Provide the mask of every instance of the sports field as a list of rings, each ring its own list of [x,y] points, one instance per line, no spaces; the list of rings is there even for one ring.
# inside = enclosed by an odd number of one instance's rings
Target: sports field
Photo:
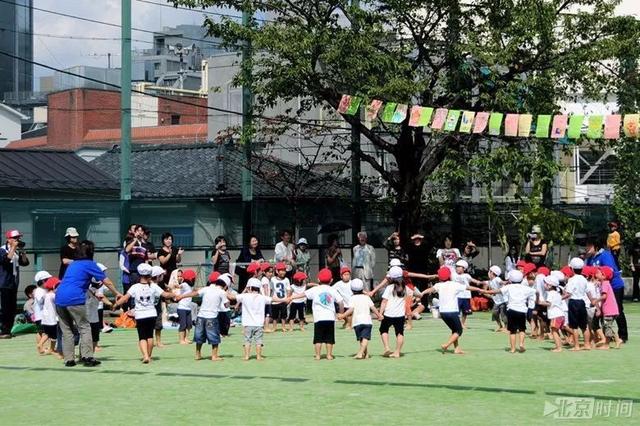
[[[96,368],[64,368],[62,362],[49,356],[36,355],[32,334],[0,342],[0,406],[3,425],[71,424],[275,424],[279,425],[310,424],[326,425],[343,424],[496,424],[525,425],[555,422],[558,415],[591,416],[591,422],[617,424],[639,424],[640,410],[640,304],[625,304],[628,311],[630,342],[620,350],[550,354],[551,343],[527,340],[527,353],[513,355],[506,352],[507,335],[494,332],[488,313],[474,314],[462,339],[465,355],[442,354],[437,348],[448,337],[448,330],[440,320],[427,319],[415,322],[414,330],[408,331],[403,358],[389,359],[379,356],[382,347],[377,333],[371,345],[372,359],[360,361],[350,359],[357,349],[352,331],[337,329],[336,360],[314,361],[312,357],[312,325],[306,332],[266,334],[265,361],[241,361],[241,330],[235,327],[220,348],[224,362],[193,361],[194,347],[177,345],[177,331],[164,331],[165,340],[171,345],[154,352],[154,361],[148,365],[140,363],[135,330],[123,330],[102,336],[103,351],[97,355],[104,363]],[[562,420],[563,424],[583,424],[588,420]],[[576,404],[575,397],[586,398],[581,406]]]

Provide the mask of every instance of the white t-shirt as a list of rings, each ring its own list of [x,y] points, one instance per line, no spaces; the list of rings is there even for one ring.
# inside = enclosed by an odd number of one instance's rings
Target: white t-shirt
[[[55,292],[49,291],[44,295],[44,300],[42,312],[42,325],[57,325],[58,322],[56,313],[55,298]]]
[[[459,293],[458,298],[465,299],[471,299],[471,291],[467,290],[466,287],[470,285],[471,276],[470,275],[466,273],[461,274],[454,273],[452,276],[453,280],[465,286],[465,290]]]
[[[502,280],[500,277],[496,277],[489,281],[489,288],[493,290],[500,290],[502,287]],[[499,304],[505,303],[505,299],[501,292],[496,294],[492,295],[492,297],[494,304],[498,305]]]
[[[285,278],[281,279],[275,276],[271,278],[270,285],[270,292],[271,296],[282,299],[287,297],[288,294],[291,290],[289,279],[285,277]],[[275,305],[278,305],[284,302],[271,302]]]
[[[351,307],[350,301],[353,294],[351,287],[351,281],[345,282],[341,280],[336,282],[333,286],[343,299],[345,309]]]
[[[242,326],[259,327],[264,326],[265,314],[265,305],[272,303],[272,298],[264,296],[258,293],[246,293],[237,295],[237,302],[242,304]]]
[[[550,320],[564,316],[563,307],[563,302],[562,297],[557,290],[548,290],[546,297],[546,301],[551,304],[547,309],[547,315]]]
[[[445,266],[453,267],[458,259],[461,257],[460,252],[457,248],[453,248],[449,249],[442,248],[437,250],[436,257],[437,258],[443,257]]]
[[[527,313],[529,301],[535,300],[536,293],[534,288],[530,287],[526,284],[518,283],[504,286],[500,290],[507,300],[507,309],[523,313]]]
[[[220,287],[213,285],[212,285],[198,289],[198,293],[202,298],[202,302],[198,313],[198,317],[209,319],[217,318],[218,314],[221,310],[221,306],[224,302],[225,298],[225,292]]]
[[[439,282],[434,285],[435,290],[438,294],[439,306],[439,313],[459,313],[458,300],[459,294],[466,291],[466,285],[452,281],[448,281],[444,282]]]
[[[570,293],[570,300],[585,300],[587,290],[588,282],[584,276],[580,275],[575,275],[567,281],[565,289],[566,292]]]
[[[177,309],[182,310],[191,311],[191,307],[192,297],[181,299],[178,303]],[[179,295],[182,295],[191,292],[192,288],[187,282],[183,281],[178,287]]]
[[[325,284],[323,284],[307,289],[305,292],[306,297],[310,300],[312,300],[312,310],[314,322],[327,321],[335,321],[336,318],[335,303],[343,302],[342,298],[335,289]]]
[[[305,293],[306,289],[306,285],[302,285],[292,284],[291,286],[292,294],[293,296],[298,295]],[[305,303],[305,299],[299,298],[301,299],[294,299],[293,298],[292,303],[298,304],[301,303]]]
[[[260,292],[263,296],[271,297],[271,292],[270,279],[265,276],[261,278],[261,282],[262,286]]]
[[[41,287],[36,287],[33,293],[34,303],[33,302],[34,321],[42,321],[42,311],[44,303],[44,298],[47,293],[47,290]]]
[[[99,323],[98,309],[99,301],[95,295],[97,291],[97,289],[90,287],[86,293],[86,301],[85,305],[86,309],[87,319],[90,323]]]
[[[372,325],[371,308],[374,304],[370,297],[364,294],[356,294],[351,297],[350,306],[353,310],[352,322],[352,326],[363,325]]]
[[[135,305],[134,304],[135,319],[144,319],[158,316],[155,306],[163,291],[157,284],[146,284],[138,283],[131,286],[127,293],[134,299]]]
[[[394,293],[394,285],[388,285],[385,289],[382,295],[382,299],[386,299],[387,301],[386,307],[383,314],[384,316],[392,318],[403,317],[405,316],[405,298],[411,294],[411,289],[405,289],[405,296],[403,297],[396,296]]]

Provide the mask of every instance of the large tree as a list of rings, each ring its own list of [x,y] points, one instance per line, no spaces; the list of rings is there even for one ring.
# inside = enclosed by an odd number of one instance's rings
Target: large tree
[[[280,102],[304,98],[299,107],[292,111],[293,123],[311,124],[305,117],[308,111],[319,106],[336,109],[343,93],[395,102],[460,109],[551,114],[558,111],[558,102],[578,93],[584,96],[599,97],[608,81],[603,61],[609,60],[610,22],[617,0],[408,0],[352,1],[330,0],[173,0],[174,4],[196,8],[215,6],[248,11],[267,20],[253,19],[248,28],[234,19],[205,19],[210,34],[222,37],[228,45],[236,48],[249,41],[253,50],[251,79],[241,72],[236,80],[239,85],[251,85],[255,96],[254,113],[256,117]],[[357,127],[376,149],[392,159],[393,168],[386,167],[374,152],[358,152],[359,157],[377,171],[395,195],[400,226],[405,235],[421,223],[427,182],[433,182],[450,201],[455,201],[460,187],[472,181],[487,187],[497,180],[509,178],[523,195],[522,189],[533,180],[534,186],[525,196],[548,206],[550,202],[550,188],[558,169],[551,140],[516,139],[505,142],[480,136],[438,132],[408,126],[408,119],[398,125],[378,124],[371,128],[355,116],[344,116],[344,120]],[[323,126],[334,127],[339,123],[323,122]],[[335,136],[341,143],[345,136]]]

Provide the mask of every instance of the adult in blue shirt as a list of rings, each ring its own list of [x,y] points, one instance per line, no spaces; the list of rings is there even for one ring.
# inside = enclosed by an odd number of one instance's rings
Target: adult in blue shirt
[[[622,278],[620,270],[611,251],[604,248],[603,242],[597,238],[587,241],[585,248],[586,250],[586,264],[590,266],[608,266],[614,271],[614,275],[610,283],[614,293],[619,310],[619,314],[616,320],[618,328],[618,335],[623,342],[628,341],[628,331],[626,318],[623,309],[624,287],[624,282]]]
[[[70,264],[56,292],[56,309],[59,320],[59,325],[63,334],[63,354],[66,367],[75,366],[73,328],[77,329],[80,336],[80,361],[86,366],[96,366],[101,363],[94,358],[91,328],[86,313],[86,302],[87,292],[92,279],[101,282],[115,294],[117,299],[123,296],[117,291],[114,285],[93,260],[94,252],[94,243],[86,240],[80,243],[76,260]]]

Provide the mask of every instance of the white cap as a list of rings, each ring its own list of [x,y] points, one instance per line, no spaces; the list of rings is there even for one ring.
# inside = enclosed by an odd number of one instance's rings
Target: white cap
[[[97,265],[102,272],[103,270],[103,272],[107,270],[108,269],[105,265],[101,263],[97,263]]]
[[[403,276],[403,271],[401,267],[397,266],[392,266],[389,270],[387,274],[387,277],[392,280],[396,280],[402,278]]]
[[[261,282],[259,279],[255,278],[250,278],[247,283],[247,286],[251,288],[253,288],[260,289],[262,286]]]
[[[518,270],[513,270],[508,273],[507,279],[512,283],[520,283],[523,281],[524,277],[522,272]]]
[[[396,258],[394,258],[389,261],[389,267],[399,267],[403,265],[400,259]]]
[[[356,278],[352,280],[350,286],[352,291],[362,291],[364,288],[364,284],[362,280],[358,278]]]
[[[66,237],[77,237],[80,235],[75,227],[69,227],[66,229],[65,236]]]
[[[52,277],[52,275],[46,271],[40,271],[35,274],[34,281],[37,282],[41,281],[46,280]]]
[[[149,264],[145,263],[141,263],[143,264],[138,265],[137,270],[138,274],[142,276],[150,276],[152,273],[152,268]]]
[[[152,270],[151,275],[153,277],[158,277],[166,272],[162,267],[158,266],[152,266]]]
[[[557,278],[558,282],[563,282],[567,279],[566,278],[563,272],[555,270],[550,272],[550,276],[555,276],[553,277]]]
[[[297,243],[297,245],[308,245],[307,239],[305,238],[300,238]]]
[[[459,259],[455,264],[456,267],[463,267],[465,270],[469,267],[468,262],[462,259]]]
[[[224,274],[223,274],[217,279],[224,282],[226,286],[230,286],[232,282],[232,280],[230,274],[226,273]]]
[[[489,270],[497,276],[500,276],[502,273],[502,271],[500,267],[496,265],[494,265],[490,267]]]
[[[570,268],[574,269],[575,270],[580,270],[584,268],[584,260],[580,258],[576,257],[571,259],[569,264]]]
[[[551,275],[544,277],[544,283],[555,287],[559,286],[559,282],[558,278],[552,275]]]

